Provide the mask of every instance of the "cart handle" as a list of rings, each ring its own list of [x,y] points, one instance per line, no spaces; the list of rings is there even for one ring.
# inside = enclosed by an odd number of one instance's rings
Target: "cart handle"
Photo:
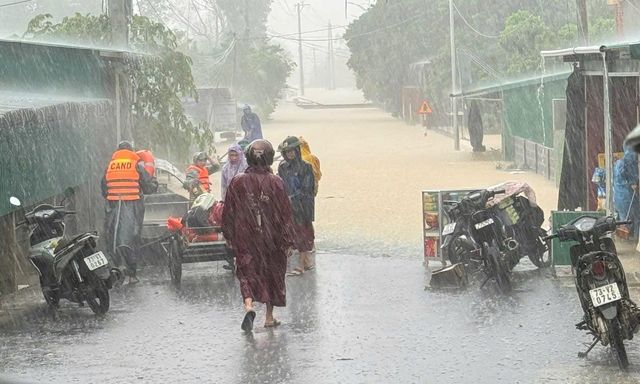
[[[164,242],[174,236],[172,235],[174,234],[170,234],[160,238],[145,244],[144,244],[137,249],[142,249],[146,247],[150,246],[154,244],[158,244]]]
[[[190,227],[186,226],[183,228],[187,229],[191,229],[198,230],[208,229],[221,230],[222,228],[221,226],[217,226],[201,227]]]

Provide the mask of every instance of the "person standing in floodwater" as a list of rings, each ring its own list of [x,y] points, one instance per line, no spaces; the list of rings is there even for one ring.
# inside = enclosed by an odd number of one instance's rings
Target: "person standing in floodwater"
[[[106,201],[105,214],[105,224],[107,244],[118,265],[125,265],[125,275],[129,276],[129,284],[138,283],[137,272],[136,252],[141,235],[145,210],[143,195],[157,193],[158,185],[157,179],[148,173],[142,160],[133,150],[132,144],[127,141],[122,141],[113,155],[108,165],[101,183],[102,194]]]
[[[298,267],[293,269],[290,275],[302,275],[304,271],[313,269],[311,258],[311,252],[314,246],[314,231],[313,224],[315,212],[315,186],[313,170],[311,165],[303,160],[301,154],[301,142],[297,137],[289,136],[280,144],[279,149],[283,158],[278,167],[278,174],[284,181],[286,191],[291,203],[294,219],[295,239],[295,247],[298,251],[300,256]]]
[[[256,313],[253,306],[255,302],[266,303],[265,327],[274,327],[281,324],[273,315],[274,307],[282,307],[286,305],[286,292],[285,277],[287,265],[287,259],[293,245],[292,212],[282,179],[274,175],[271,167],[275,153],[271,144],[265,140],[256,140],[250,144],[245,153],[248,166],[245,172],[233,178],[226,192],[225,202],[222,215],[222,226],[224,235],[229,245],[235,253],[236,261],[236,276],[239,281],[245,310],[245,315],[240,327],[246,332],[252,331]]]
[[[250,143],[258,139],[262,139],[263,137],[260,119],[256,113],[252,112],[250,105],[245,105],[242,110],[243,110],[243,115],[241,119],[241,127],[245,133],[244,140]]]

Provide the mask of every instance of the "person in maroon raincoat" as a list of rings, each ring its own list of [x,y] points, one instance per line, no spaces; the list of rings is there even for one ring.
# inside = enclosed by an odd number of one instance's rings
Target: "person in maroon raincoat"
[[[246,313],[241,328],[245,331],[251,331],[256,314],[253,308],[253,302],[265,303],[267,309],[264,327],[273,327],[281,324],[273,316],[273,306],[286,306],[286,294],[285,277],[287,266],[287,258],[293,244],[292,227],[292,212],[289,200],[284,188],[283,182],[271,169],[275,153],[271,144],[265,140],[254,140],[245,151],[248,166],[244,173],[236,175],[227,188],[222,218],[224,236],[235,253],[236,261],[236,275],[240,283],[240,287]]]

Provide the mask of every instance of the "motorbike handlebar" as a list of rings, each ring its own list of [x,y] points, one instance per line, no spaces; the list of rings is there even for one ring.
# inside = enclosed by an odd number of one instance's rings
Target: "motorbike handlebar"
[[[548,236],[543,237],[542,240],[546,242],[547,241],[554,239],[554,238],[558,238],[559,235],[556,233],[557,234],[553,234]]]
[[[499,189],[501,190],[496,190],[492,191],[494,195],[503,194],[507,193],[505,189]]]
[[[624,225],[633,224],[633,221],[631,220],[627,220],[629,221],[619,221],[615,222],[616,226],[620,225]]]

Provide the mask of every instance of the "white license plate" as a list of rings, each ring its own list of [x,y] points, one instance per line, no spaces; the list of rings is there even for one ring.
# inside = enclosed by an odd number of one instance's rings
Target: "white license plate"
[[[612,302],[620,300],[621,296],[617,283],[613,283],[604,286],[592,289],[589,291],[593,305],[596,307]]]
[[[96,253],[91,255],[84,258],[84,260],[89,270],[93,271],[94,270],[98,268],[108,264],[108,261],[104,254],[100,251]]]
[[[485,227],[494,223],[494,220],[491,218],[488,219],[479,223],[475,224],[475,228],[477,229],[481,229]]]
[[[450,223],[444,226],[442,233],[443,236],[448,235],[454,232],[456,224],[457,223]]]

